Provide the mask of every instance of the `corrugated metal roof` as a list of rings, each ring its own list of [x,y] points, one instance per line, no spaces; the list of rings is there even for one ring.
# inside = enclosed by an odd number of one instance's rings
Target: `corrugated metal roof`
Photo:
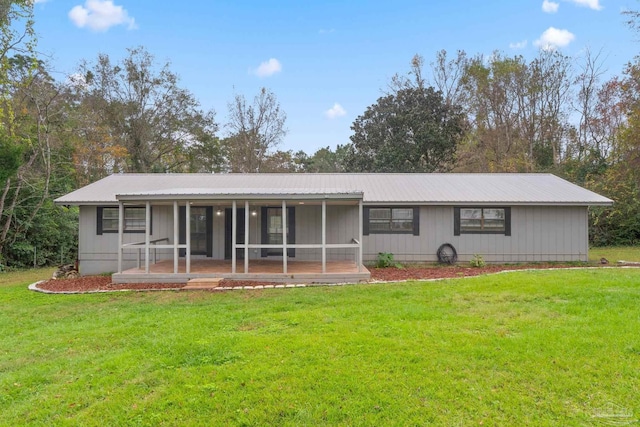
[[[115,195],[118,200],[144,200],[186,198],[208,199],[206,198],[225,199],[242,197],[261,198],[263,199],[268,198],[272,199],[275,197],[291,199],[301,198],[310,199],[315,199],[328,197],[335,198],[343,198],[358,199],[362,198],[363,193],[360,191],[353,191],[340,189],[290,188],[262,188],[257,191],[251,188],[210,188],[173,188],[160,190],[119,193]]]
[[[329,196],[333,194],[363,193],[363,202],[368,203],[449,205],[454,204],[489,204],[584,205],[610,205],[611,200],[550,174],[446,174],[115,174],[56,199],[56,203],[77,205],[88,204],[115,203],[119,194],[161,194],[170,195],[174,190],[176,198],[184,199],[191,195],[205,196],[209,194],[219,196],[227,192],[231,195],[273,194],[274,198],[279,194],[325,194]]]

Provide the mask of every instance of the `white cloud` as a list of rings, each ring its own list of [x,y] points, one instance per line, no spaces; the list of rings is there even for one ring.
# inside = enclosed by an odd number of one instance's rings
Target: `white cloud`
[[[567,30],[563,29],[557,29],[553,27],[549,27],[548,29],[544,31],[538,40],[534,41],[534,45],[542,49],[547,50],[554,50],[561,47],[565,47],[575,39],[575,35]]]
[[[587,7],[594,10],[601,10],[603,7],[600,5],[599,0],[567,0],[580,6],[582,6]]]
[[[346,110],[338,103],[334,103],[333,107],[325,111],[325,116],[329,119],[333,119],[344,116],[347,114]]]
[[[253,69],[253,73],[259,77],[267,77],[271,76],[276,73],[280,72],[282,69],[282,65],[276,58],[271,58],[267,61],[263,62],[254,70]]]
[[[319,30],[319,34],[325,34],[334,33],[335,31],[334,27],[329,29],[321,29]]]
[[[118,25],[127,25],[129,29],[136,29],[135,21],[122,6],[117,6],[110,0],[86,0],[84,6],[80,5],[75,6],[69,11],[68,15],[75,25],[81,28],[87,27],[94,31],[107,31],[110,27]]]
[[[527,46],[528,42],[527,40],[522,40],[524,41],[517,42],[513,42],[509,44],[509,47],[512,49],[523,49]]]
[[[49,0],[34,0],[34,4],[43,3],[47,2]]]
[[[547,0],[543,0],[542,6],[542,10],[546,13],[555,13],[557,12],[559,7],[559,3]]]

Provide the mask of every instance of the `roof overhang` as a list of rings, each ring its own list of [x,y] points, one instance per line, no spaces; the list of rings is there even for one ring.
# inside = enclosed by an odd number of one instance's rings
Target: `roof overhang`
[[[580,206],[584,207],[593,206],[611,206],[615,203],[612,201],[588,201],[566,202],[551,201],[529,202],[497,201],[436,201],[422,202],[408,201],[404,202],[400,201],[389,202],[379,201],[366,201],[362,204],[366,206],[454,206],[458,207],[471,206],[485,207],[506,206],[554,206],[558,207],[565,206]]]
[[[335,174],[115,174],[76,190],[55,200],[56,205],[117,205],[119,201],[134,203],[152,202],[165,204],[195,200],[199,203],[213,202],[294,200],[339,203],[361,202],[369,206],[381,205],[400,206],[611,206],[613,201],[555,176],[547,174]]]
[[[349,191],[337,189],[322,190],[304,189],[262,189],[258,191],[250,189],[214,189],[196,188],[194,189],[171,189],[155,191],[126,193],[116,194],[116,199],[123,202],[138,201],[187,201],[210,200],[220,201],[229,200],[362,200],[364,193],[360,191]]]

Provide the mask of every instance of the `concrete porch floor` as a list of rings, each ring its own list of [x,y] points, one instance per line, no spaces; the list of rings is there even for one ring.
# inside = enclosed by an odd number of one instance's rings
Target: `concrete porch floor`
[[[177,275],[173,273],[174,269],[173,260],[163,260],[151,265],[148,274],[143,269],[135,268],[112,274],[113,283],[186,283],[189,279],[198,278],[219,278],[241,280],[288,283],[335,283],[350,282],[355,283],[370,280],[370,272],[362,265],[359,271],[357,264],[352,261],[327,261],[327,271],[323,275],[321,261],[289,261],[286,275],[282,271],[282,260],[250,260],[248,273],[244,274],[244,260],[237,260],[236,273],[231,273],[231,261],[226,260],[192,259],[190,273],[186,273],[185,260],[180,258]]]

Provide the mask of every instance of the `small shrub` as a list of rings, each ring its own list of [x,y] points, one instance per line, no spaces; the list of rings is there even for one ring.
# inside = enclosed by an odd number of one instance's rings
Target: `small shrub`
[[[480,268],[486,266],[486,263],[481,255],[475,254],[474,254],[472,259],[470,261],[470,266],[476,268]]]
[[[393,253],[380,252],[377,257],[376,266],[378,268],[387,268],[391,267],[402,268],[402,264],[395,262]]]

